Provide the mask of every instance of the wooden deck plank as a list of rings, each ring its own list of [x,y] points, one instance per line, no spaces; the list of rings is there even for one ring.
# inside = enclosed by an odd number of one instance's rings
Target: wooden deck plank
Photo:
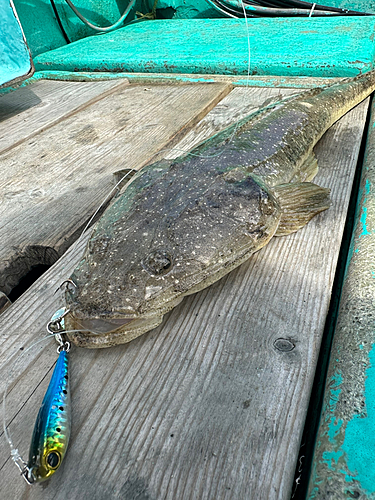
[[[68,117],[27,141],[15,146],[1,155],[2,173],[0,181],[0,239],[3,243],[0,250],[0,290],[7,294],[33,264],[49,264],[66,250],[82,226],[114,186],[113,173],[117,170],[125,168],[141,168],[159,151],[178,140],[231,90],[231,86],[225,83],[178,86],[122,86],[99,101]]]
[[[9,450],[2,440],[0,449],[1,465],[0,487],[5,496],[19,498],[26,495],[30,500],[76,498],[213,499],[247,499],[251,498],[286,499],[290,497],[295,466],[331,290],[359,146],[368,106],[367,101],[353,110],[329,131],[316,148],[321,169],[316,180],[321,185],[331,187],[333,204],[329,210],[315,218],[302,231],[288,237],[277,238],[247,262],[208,289],[187,298],[169,314],[161,326],[126,345],[98,352],[76,348],[72,352],[73,419],[72,441],[65,461],[58,473],[45,485],[27,489],[9,458]],[[40,337],[50,316],[62,304],[59,296],[53,294],[57,283],[69,273],[80,252],[76,249],[75,256],[65,254],[57,264],[0,317],[2,382],[12,363],[4,361]],[[11,373],[10,381],[15,384],[8,397],[8,418],[16,446],[26,456],[34,420],[47,382],[41,387],[40,383],[51,368],[56,355],[53,347],[40,344],[19,360],[18,369]]]
[[[293,76],[285,76],[237,75],[198,74],[184,73],[141,73],[133,72],[131,73],[119,72],[114,73],[109,71],[101,72],[79,71],[75,72],[63,71],[47,70],[36,72],[34,76],[28,80],[28,84],[43,79],[71,81],[91,81],[116,80],[126,78],[130,83],[147,85],[154,84],[168,84],[223,83],[230,83],[236,86],[248,87],[297,88],[313,88],[317,86],[324,86],[339,82],[344,77],[315,77]]]
[[[42,81],[35,82],[32,86],[23,87],[17,90],[16,94],[12,93],[0,96],[0,153],[32,137],[63,119],[102,98],[114,89],[128,84],[127,80],[122,81],[82,82]]]
[[[370,500],[374,498],[375,489],[374,446],[375,411],[374,331],[375,282],[374,277],[375,223],[375,199],[374,195],[375,171],[375,107],[372,103],[371,117],[357,205],[356,223],[351,243],[331,352],[320,424],[317,436],[308,496],[311,500],[333,498]]]

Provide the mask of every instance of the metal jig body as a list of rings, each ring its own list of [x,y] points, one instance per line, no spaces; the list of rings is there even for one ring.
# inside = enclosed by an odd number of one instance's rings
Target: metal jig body
[[[61,308],[51,319],[47,326],[49,333],[54,334],[59,344],[57,349],[59,356],[52,376],[37,417],[30,446],[29,457],[25,473],[25,478],[30,484],[46,480],[54,474],[61,464],[67,450],[70,435],[71,421],[71,403],[69,377],[68,373],[70,344],[61,338],[64,331],[64,316],[69,312]]]
[[[69,311],[64,308],[58,310],[52,317],[47,326],[48,336],[54,336],[59,344],[57,351],[59,356],[48,387],[36,419],[30,446],[28,463],[23,460],[18,450],[14,445],[6,425],[5,408],[6,389],[3,398],[3,423],[4,433],[11,449],[11,458],[20,471],[22,476],[29,485],[48,479],[58,470],[66,453],[69,441],[71,424],[71,404],[69,376],[68,372],[70,343],[63,339],[65,329],[64,318]]]

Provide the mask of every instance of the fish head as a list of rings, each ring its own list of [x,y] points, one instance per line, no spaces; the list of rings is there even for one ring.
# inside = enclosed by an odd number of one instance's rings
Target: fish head
[[[66,330],[80,330],[68,334],[70,340],[81,347],[106,347],[129,341],[160,324],[164,315],[178,304],[184,296],[205,288],[232,270],[267,243],[277,228],[280,212],[277,201],[262,184],[248,174],[232,172],[218,175],[212,180],[192,189],[181,179],[163,186],[163,179],[153,191],[149,189],[129,205],[127,192],[104,213],[88,243],[84,256],[71,276],[73,284],[68,284],[65,294],[66,302],[70,312],[65,318]]]

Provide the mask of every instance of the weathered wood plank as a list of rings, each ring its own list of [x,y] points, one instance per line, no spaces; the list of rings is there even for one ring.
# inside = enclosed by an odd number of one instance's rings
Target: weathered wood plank
[[[19,88],[16,92],[0,96],[0,153],[34,136],[38,133],[55,124],[65,117],[77,112],[87,106],[104,97],[115,89],[128,84],[127,80],[121,81],[107,81],[90,83],[80,82],[39,81],[31,86]]]
[[[233,75],[196,74],[182,73],[149,73],[99,72],[77,72],[46,70],[48,71],[38,71],[33,77],[28,80],[28,84],[43,79],[71,81],[95,81],[112,80],[126,78],[132,83],[145,85],[156,84],[171,84],[222,83],[230,83],[236,86],[255,87],[288,88],[313,88],[317,86],[324,86],[333,84],[344,78],[328,77],[280,76],[241,75],[243,76]]]
[[[375,282],[374,276],[375,228],[375,200],[374,195],[375,171],[375,109],[373,104],[358,200],[356,222],[350,249],[330,358],[323,406],[317,438],[310,481],[308,498],[324,500],[330,498],[370,500],[374,498],[375,488],[374,449],[375,408],[374,333]]]
[[[168,315],[163,325],[128,344],[102,351],[72,350],[73,434],[69,451],[60,472],[42,487],[33,487],[28,493],[9,457],[9,448],[1,441],[0,487],[5,496],[51,499],[79,498],[216,499],[289,499],[300,440],[332,285],[368,101],[354,109],[328,132],[316,148],[321,168],[317,182],[332,189],[333,207],[311,221],[307,227],[292,236],[272,240],[270,244],[239,268],[206,290],[187,298]],[[57,283],[69,273],[78,253],[71,257],[68,253],[0,318],[2,337],[1,362],[39,338],[49,317],[61,304],[60,298],[53,294]],[[15,443],[25,455],[44,388],[40,384],[52,366],[55,356],[53,347],[39,345],[22,358],[10,379],[14,386],[8,397],[8,419]],[[3,361],[1,382],[12,364]]]
[[[228,84],[203,84],[195,86],[123,86],[78,113],[68,117],[34,137],[3,153],[0,157],[2,172],[0,183],[0,239],[3,243],[0,249],[0,290],[7,294],[32,265],[43,263],[49,264],[66,250],[84,223],[108,194],[113,186],[113,172],[125,168],[141,168],[155,153],[178,140],[232,89]]]

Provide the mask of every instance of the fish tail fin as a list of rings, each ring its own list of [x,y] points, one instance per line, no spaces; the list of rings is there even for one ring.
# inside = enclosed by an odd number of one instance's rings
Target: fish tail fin
[[[279,185],[272,189],[277,199],[281,208],[281,218],[275,236],[283,236],[297,231],[304,226],[317,214],[329,208],[331,204],[330,197],[330,190],[309,182],[304,182],[300,183],[292,183]]]

